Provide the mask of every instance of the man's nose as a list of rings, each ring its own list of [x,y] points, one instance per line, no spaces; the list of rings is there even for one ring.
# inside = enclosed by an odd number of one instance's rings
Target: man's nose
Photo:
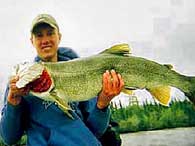
[[[42,44],[48,44],[49,42],[49,37],[45,36],[42,38]]]

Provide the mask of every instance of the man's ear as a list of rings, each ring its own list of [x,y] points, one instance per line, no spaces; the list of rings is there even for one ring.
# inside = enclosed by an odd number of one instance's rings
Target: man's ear
[[[59,41],[61,41],[62,34],[59,32]]]
[[[31,34],[30,40],[33,46],[33,36]]]

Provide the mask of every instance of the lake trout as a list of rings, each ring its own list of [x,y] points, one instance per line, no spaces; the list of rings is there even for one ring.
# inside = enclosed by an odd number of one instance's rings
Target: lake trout
[[[34,82],[41,77],[44,78],[44,76],[48,78],[48,84],[50,85],[45,85],[43,90],[39,90],[39,88],[31,88],[30,93],[44,100],[56,102],[59,106],[65,113],[71,117],[69,110],[72,110],[67,103],[74,101],[83,101],[88,100],[98,95],[102,88],[102,76],[105,71],[113,69],[117,72],[121,74],[124,80],[125,84],[124,88],[121,92],[130,93],[137,89],[145,89],[149,91],[154,98],[158,100],[160,104],[167,106],[169,105],[171,98],[170,94],[171,90],[171,87],[175,87],[179,89],[184,92],[187,97],[195,104],[195,77],[189,77],[182,75],[178,73],[172,69],[171,65],[163,65],[147,59],[139,57],[134,56],[130,54],[130,49],[128,44],[119,44],[105,50],[99,54],[88,57],[75,59],[74,60],[52,63],[54,62],[50,62],[27,63],[17,66],[15,72],[19,77],[19,79],[16,84],[17,87],[20,88],[24,87],[30,84],[32,86],[37,86],[32,84]],[[39,85],[42,82],[38,82]]]

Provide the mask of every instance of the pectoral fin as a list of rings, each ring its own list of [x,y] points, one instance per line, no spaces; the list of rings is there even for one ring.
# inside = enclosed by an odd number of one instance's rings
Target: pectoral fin
[[[70,111],[72,111],[71,107],[69,106],[67,102],[63,100],[59,97],[57,96],[55,91],[53,90],[54,91],[50,93],[50,95],[52,99],[56,104],[57,102],[58,107],[69,117],[72,119],[73,119],[75,118],[71,115]]]
[[[55,100],[55,104],[56,102],[58,106],[65,114],[68,114],[66,115],[72,119],[74,119],[70,112],[68,112],[72,110],[69,106],[68,104],[63,101],[58,97],[58,99],[56,96]]]
[[[169,106],[169,105],[171,98],[171,87],[169,86],[157,86],[159,87],[154,87],[149,89],[149,91],[153,96],[153,97],[159,101],[159,103],[165,106]]]

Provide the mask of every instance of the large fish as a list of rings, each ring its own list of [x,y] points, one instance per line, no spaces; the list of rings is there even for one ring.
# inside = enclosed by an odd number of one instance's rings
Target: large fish
[[[113,69],[117,72],[121,74],[125,82],[125,86],[122,92],[131,93],[127,91],[132,91],[138,89],[147,89],[153,96],[156,99],[163,105],[168,106],[170,101],[170,95],[171,87],[175,87],[179,89],[184,92],[195,105],[195,77],[188,77],[180,74],[171,69],[171,65],[162,65],[152,61],[143,58],[130,55],[130,49],[128,44],[119,44],[107,49],[100,54],[89,57],[83,58],[62,62],[52,63],[43,62],[28,64],[18,65],[15,73],[19,75],[19,79],[16,85],[20,88],[24,87],[34,82],[45,72],[47,73],[49,78],[50,78],[49,87],[41,91],[31,90],[30,93],[44,100],[56,102],[63,111],[70,116],[69,110],[72,110],[68,105],[69,102],[74,101],[81,101],[88,100],[98,95],[102,87],[102,74],[107,70]]]

